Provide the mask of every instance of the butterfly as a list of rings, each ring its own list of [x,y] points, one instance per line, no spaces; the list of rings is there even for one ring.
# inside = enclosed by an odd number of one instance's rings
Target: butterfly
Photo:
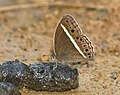
[[[53,46],[54,54],[58,62],[69,63],[86,62],[93,59],[94,55],[94,51],[93,46],[90,40],[82,31],[75,19],[70,15],[64,15],[58,24],[55,31],[54,35]]]

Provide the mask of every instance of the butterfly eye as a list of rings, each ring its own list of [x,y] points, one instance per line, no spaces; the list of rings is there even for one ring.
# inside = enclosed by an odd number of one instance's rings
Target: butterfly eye
[[[71,32],[74,33],[74,29],[72,29]]]

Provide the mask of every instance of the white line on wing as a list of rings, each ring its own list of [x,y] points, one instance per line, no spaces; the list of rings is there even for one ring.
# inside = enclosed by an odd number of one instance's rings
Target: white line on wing
[[[65,26],[62,24],[61,25],[61,26],[66,34],[69,38],[71,42],[72,42],[74,46],[83,57],[86,58],[86,57],[80,49],[76,42],[75,41],[69,33]]]

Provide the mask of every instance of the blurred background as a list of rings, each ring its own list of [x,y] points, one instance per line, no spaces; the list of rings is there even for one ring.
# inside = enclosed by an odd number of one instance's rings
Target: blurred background
[[[120,34],[120,0],[111,0],[113,1],[107,0],[0,0],[0,62],[11,60],[19,59],[27,64],[31,64],[40,61],[48,62],[51,61],[50,56],[53,49],[53,36],[56,26],[60,19],[64,14],[70,14],[77,20],[78,24],[80,24],[82,29],[85,34],[89,37],[93,44],[95,49],[95,60],[93,61],[93,65],[89,68],[84,67],[78,68],[80,73],[80,87],[74,91],[70,91],[62,93],[66,95],[94,95],[92,94],[99,95],[97,94],[104,95],[119,95],[120,91]],[[61,95],[61,93],[52,93],[44,92],[24,91],[20,91],[25,95],[49,95],[47,94],[54,95]]]

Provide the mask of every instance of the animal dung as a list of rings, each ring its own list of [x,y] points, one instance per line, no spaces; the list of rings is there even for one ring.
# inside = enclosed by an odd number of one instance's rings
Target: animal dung
[[[11,83],[5,82],[0,82],[0,95],[21,95],[21,94],[19,90],[16,86]]]
[[[51,62],[47,63],[43,62],[39,62],[28,65],[19,61],[20,60],[16,60],[14,61],[7,61],[3,63],[0,67],[0,83],[6,82],[9,83],[14,86],[14,85],[18,88],[20,89],[24,87],[27,87],[25,88],[37,91],[48,91],[52,92],[55,91],[59,92],[62,91],[66,91],[77,88],[79,86],[78,79],[78,70],[75,68],[71,68],[67,65],[60,63],[56,64],[55,62]],[[0,95],[1,95],[1,91],[0,93]],[[1,87],[0,89],[1,90]]]

